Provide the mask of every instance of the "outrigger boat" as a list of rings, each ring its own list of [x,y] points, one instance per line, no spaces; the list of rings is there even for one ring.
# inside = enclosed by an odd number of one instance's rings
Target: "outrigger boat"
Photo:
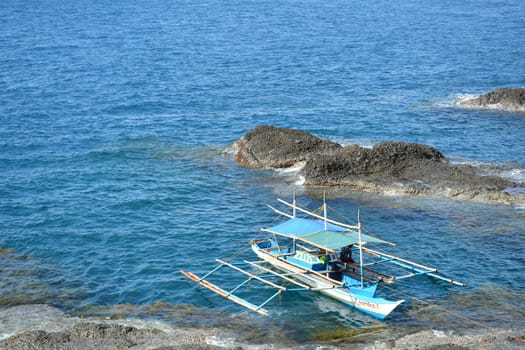
[[[367,248],[369,244],[395,244],[363,233],[359,215],[356,226],[328,219],[326,201],[324,201],[321,214],[298,207],[294,196],[292,204],[278,198],[279,202],[292,209],[292,214],[270,207],[274,212],[285,217],[285,222],[261,230],[269,234],[269,238],[250,240],[250,247],[260,260],[235,263],[217,259],[218,265],[201,278],[193,273],[181,270],[182,274],[191,280],[219,295],[251,310],[267,316],[268,312],[264,307],[283,292],[318,291],[358,310],[379,319],[384,319],[405,300],[389,300],[376,296],[376,290],[380,283],[392,284],[397,281],[420,275],[426,275],[462,287],[467,285],[442,275],[436,268],[423,265],[389,254]],[[232,289],[226,290],[209,281],[209,277],[225,266],[247,277]],[[239,295],[240,289],[252,281],[257,281],[270,288],[276,289],[274,293],[260,303],[252,303]],[[353,252],[360,254],[357,263],[353,258]],[[298,212],[302,213],[304,217],[298,217]]]

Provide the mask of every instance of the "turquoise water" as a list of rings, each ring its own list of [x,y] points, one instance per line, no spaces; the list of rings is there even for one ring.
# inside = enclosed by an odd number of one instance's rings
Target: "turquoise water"
[[[369,230],[399,244],[400,252],[442,269],[470,285],[467,289],[452,288],[423,278],[396,287],[437,306],[426,306],[414,301],[406,304],[388,322],[380,323],[318,295],[288,295],[270,309],[278,318],[258,318],[181,278],[180,267],[201,274],[210,268],[215,257],[226,258],[244,248],[260,227],[276,222],[266,204],[275,204],[275,197],[289,199],[296,190],[302,203],[318,208],[322,194],[299,187],[295,174],[238,167],[228,147],[250,129],[261,124],[298,128],[339,142],[366,145],[385,140],[419,142],[438,147],[448,158],[521,181],[525,178],[524,114],[458,108],[458,100],[504,86],[525,86],[525,4],[521,1],[406,1],[402,3],[337,1],[327,3],[288,1],[227,2],[95,1],[87,3],[5,1],[0,5],[0,157],[0,303],[1,307],[39,303],[51,304],[73,315],[112,314],[136,315],[198,325],[220,322],[223,312],[260,324],[261,330],[273,326],[279,336],[302,340],[316,339],[318,331],[329,333],[333,326],[377,327],[383,332],[406,332],[415,328],[494,327],[524,327],[525,212],[522,208],[455,201],[447,199],[419,199],[330,191],[330,205],[343,216],[353,218],[358,207]],[[480,322],[471,324],[441,311],[441,306]],[[240,256],[253,259],[247,250]]]

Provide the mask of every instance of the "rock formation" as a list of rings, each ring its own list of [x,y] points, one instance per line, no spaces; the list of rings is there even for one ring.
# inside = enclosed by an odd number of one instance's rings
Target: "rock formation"
[[[320,139],[306,132],[292,129],[286,129],[269,126],[258,126],[249,132],[236,142],[237,149],[236,158],[239,163],[245,167],[256,168],[266,167],[279,168],[289,167],[301,161],[305,161],[310,155],[329,153],[339,150],[342,146],[336,143],[329,141]]]
[[[462,101],[458,104],[465,106],[484,107],[495,107],[500,109],[516,111],[525,111],[525,88],[500,88],[472,99]]]
[[[0,349],[11,350],[28,350],[33,349],[48,350],[71,350],[75,349],[92,350],[105,349],[114,350],[137,349],[202,350],[229,350],[238,349],[238,347],[208,345],[206,341],[206,335],[200,330],[191,330],[175,329],[169,334],[153,328],[145,328],[141,329],[134,327],[118,324],[106,324],[91,322],[83,322],[62,331],[54,332],[49,332],[41,330],[33,330],[17,334],[0,341]]]
[[[391,141],[378,143],[372,149],[353,145],[344,147],[336,143],[318,138],[304,131],[268,126],[259,126],[250,131],[236,143],[237,149],[236,158],[242,166],[254,168],[279,168],[292,166],[299,162],[304,164],[300,173],[305,179],[304,186],[338,186],[376,193],[400,193],[416,195],[440,195],[485,201],[514,202],[521,199],[511,195],[505,190],[520,185],[509,180],[495,176],[482,176],[476,167],[464,165],[451,165],[439,150],[426,145]]]

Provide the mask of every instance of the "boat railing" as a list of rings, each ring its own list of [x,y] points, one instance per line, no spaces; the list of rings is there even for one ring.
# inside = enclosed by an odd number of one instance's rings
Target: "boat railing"
[[[296,253],[294,252],[293,252],[289,246],[273,246],[264,248],[261,249],[273,255],[278,257],[285,256],[290,256]],[[280,253],[275,253],[275,252],[279,252]]]

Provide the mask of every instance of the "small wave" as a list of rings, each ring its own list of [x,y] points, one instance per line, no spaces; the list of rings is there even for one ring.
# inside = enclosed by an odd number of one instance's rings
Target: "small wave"
[[[306,164],[306,162],[304,161],[300,161],[302,162],[299,162],[290,167],[284,168],[279,168],[274,170],[277,172],[277,173],[285,175],[298,173],[299,172],[303,169]]]
[[[479,97],[479,95],[473,94],[468,94],[461,93],[453,95],[455,99],[455,105],[460,105],[460,103],[466,101]]]
[[[375,140],[365,139],[355,139],[337,138],[326,136],[325,138],[331,141],[339,144],[344,147],[352,145],[357,145],[361,147],[371,149],[375,144],[379,142],[380,141]]]
[[[522,210],[525,211],[525,204],[517,204],[519,205],[515,205],[514,208],[518,210]]]
[[[16,334],[35,329],[41,329],[50,332],[56,332],[61,331],[68,327],[75,325],[80,319],[73,317],[68,317],[61,311],[53,307],[39,304],[33,305],[24,305],[14,306],[0,311],[0,317],[3,322],[0,332],[0,341]]]
[[[443,107],[456,107],[475,110],[479,109],[500,111],[511,112],[525,112],[525,107],[510,107],[500,103],[487,104],[483,105],[477,105],[462,104],[462,103],[479,97],[481,95],[459,93],[451,96],[448,100],[442,101],[436,104],[436,106]]]
[[[525,183],[525,168],[524,168],[517,164],[511,163],[498,163],[477,161],[473,160],[469,160],[461,158],[449,158],[450,163],[456,165],[464,165],[471,166],[475,168],[479,171],[480,175],[489,176],[497,176],[513,181],[517,183]]]
[[[305,177],[301,175],[299,175],[297,180],[294,184],[298,186],[303,186],[305,182]]]
[[[523,168],[511,168],[513,169],[504,170],[501,172],[501,176],[505,178],[507,178],[520,183],[525,183],[525,169]]]
[[[305,160],[297,163],[290,167],[284,168],[270,168],[275,174],[278,179],[289,185],[300,186],[300,187],[304,185],[305,179],[300,173],[306,164]]]
[[[478,105],[466,105],[462,104],[463,102],[477,98],[481,95],[476,94],[456,93],[449,96],[443,99],[430,102],[429,106],[432,108],[443,108],[447,109],[454,108],[458,108],[472,110],[480,110],[478,109],[510,112],[525,112],[525,107],[517,108],[510,108],[503,105],[499,103],[498,104]]]
[[[459,93],[457,93],[449,96],[443,99],[430,102],[430,107],[435,108],[447,108],[468,107],[460,105],[461,102],[478,97],[479,95]]]
[[[238,345],[236,341],[233,337],[228,337],[215,335],[211,335],[206,338],[206,342],[208,345],[215,346],[219,348],[234,348]]]
[[[525,196],[525,187],[507,187],[509,188],[505,188],[504,191],[505,192],[512,196]]]
[[[233,156],[237,154],[239,150],[239,146],[238,146],[237,142],[235,142],[231,144],[224,149],[223,149],[222,153],[224,154]]]

